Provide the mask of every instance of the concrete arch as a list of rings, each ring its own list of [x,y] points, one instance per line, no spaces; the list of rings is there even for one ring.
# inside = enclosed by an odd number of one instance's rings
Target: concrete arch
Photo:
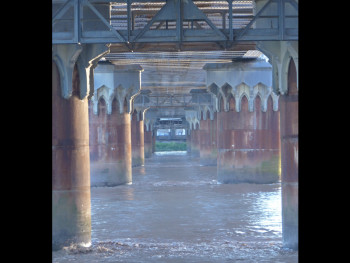
[[[236,104],[236,99],[233,93],[230,93],[227,99],[230,112],[231,110],[234,111],[232,110],[236,111],[236,106],[237,102]],[[233,106],[231,103],[231,98],[233,102]]]
[[[299,77],[298,70],[298,43],[293,41],[294,42],[287,42],[287,47],[288,51],[293,59],[294,63],[295,63],[296,71],[297,88],[298,90],[298,75]]]
[[[255,91],[255,94],[254,101],[258,95],[261,101],[261,111],[266,112],[267,110],[267,101],[272,91],[272,88],[267,86],[264,84],[260,82],[258,84],[253,87]],[[255,103],[253,103],[254,107],[254,110],[258,110],[256,109],[255,108]]]
[[[217,86],[214,82],[212,83],[208,86],[207,87],[207,91],[215,95],[218,95],[219,90],[219,86]]]
[[[241,104],[243,96],[244,96],[247,98],[249,107],[249,111],[253,112],[253,109],[250,96],[250,88],[246,83],[242,82],[236,86],[236,91],[237,91],[235,95],[236,103],[236,111],[239,112],[241,111]]]
[[[225,97],[221,94],[223,93],[219,93],[217,97],[217,111],[220,112],[225,111]]]
[[[223,95],[227,98],[229,94],[233,92],[232,89],[233,89],[231,85],[226,82],[224,82],[226,83],[221,86],[221,91]]]
[[[66,72],[66,68],[60,57],[56,55],[54,55],[52,59],[52,62],[55,63],[56,66],[58,70],[59,74],[61,92],[61,96],[64,98],[68,99],[71,96],[72,92],[72,86],[68,84],[69,79],[72,80],[73,74],[73,69],[70,70]],[[70,76],[66,76],[67,74],[72,75]]]
[[[101,99],[104,100],[105,104],[106,104],[107,114],[109,114],[108,112],[109,104],[108,99],[104,97],[106,96],[102,95],[98,98],[97,103],[97,116],[100,112],[99,113],[99,108],[101,101]]]
[[[289,67],[291,60],[293,60],[295,65],[296,70],[297,88],[298,91],[298,65],[297,60],[298,62],[298,58],[294,53],[294,57],[290,52],[290,50],[288,47],[287,49],[282,60],[281,71],[281,84],[280,93],[283,94],[283,95],[288,93],[288,73]]]
[[[232,94],[233,96],[234,92],[234,88],[231,85],[226,82],[221,88],[221,90],[220,88],[222,94],[224,98],[224,111],[227,112],[229,111],[229,95]]]
[[[202,120],[207,120],[208,118],[208,111],[209,113],[209,119],[212,120],[213,120],[214,116],[214,112],[213,108],[207,105],[203,106],[202,105],[201,110]]]
[[[267,110],[267,100],[263,100],[265,99],[261,96],[260,92],[259,94],[258,92],[254,98],[253,109],[253,111],[261,110],[262,112],[266,112]],[[260,101],[260,104],[261,108],[259,109],[256,108],[256,101],[259,97]]]
[[[218,112],[220,111],[219,104],[219,98],[218,100],[219,93],[219,89],[220,89],[214,82],[212,83],[208,86],[207,87],[207,91],[212,94],[215,95],[214,104],[214,111]]]

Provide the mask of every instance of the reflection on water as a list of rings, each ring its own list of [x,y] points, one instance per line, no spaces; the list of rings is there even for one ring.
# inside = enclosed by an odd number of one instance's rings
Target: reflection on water
[[[133,184],[114,187],[95,187],[91,189],[92,235],[92,247],[84,251],[78,251],[71,248],[53,253],[53,262],[184,262],[282,262],[291,263],[297,262],[297,252],[282,249],[281,220],[281,187],[279,183],[267,185],[249,184],[218,184],[216,180],[216,167],[199,166],[198,159],[191,157],[185,152],[160,152],[147,159],[144,167],[133,167]]]
[[[163,151],[159,152],[155,152],[154,155],[157,156],[163,156],[167,155],[176,156],[182,156],[187,155],[187,151]]]

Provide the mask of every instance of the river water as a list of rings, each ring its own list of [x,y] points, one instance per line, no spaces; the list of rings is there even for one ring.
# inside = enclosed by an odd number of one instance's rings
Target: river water
[[[281,183],[264,185],[252,184],[218,184],[216,180],[216,167],[200,166],[198,158],[191,157],[185,152],[159,152],[146,160],[145,167],[133,167],[133,184],[113,187],[91,187],[92,246],[86,248],[68,247],[52,253],[53,262],[81,262],[85,263],[96,262],[170,262],[179,263],[196,262],[200,263],[249,262],[298,263],[298,252],[282,248],[281,205]]]

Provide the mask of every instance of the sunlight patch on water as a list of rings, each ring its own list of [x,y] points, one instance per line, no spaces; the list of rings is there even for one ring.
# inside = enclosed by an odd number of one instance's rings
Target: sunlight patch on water
[[[155,152],[153,153],[157,156],[172,155],[186,155],[187,153],[187,151],[164,151],[160,152]]]

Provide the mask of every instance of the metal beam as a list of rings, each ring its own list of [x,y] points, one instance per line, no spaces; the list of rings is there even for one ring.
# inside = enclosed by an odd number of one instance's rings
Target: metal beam
[[[96,9],[89,1],[90,0],[79,0],[81,1],[93,11],[101,21],[102,22],[111,30],[111,32],[117,36],[122,42],[126,42],[126,40],[117,30],[112,27],[109,23]]]
[[[297,22],[295,28],[285,28],[285,4],[288,3],[298,11],[298,4],[293,0],[269,0],[255,16],[251,17],[248,13],[244,18],[250,22],[244,28],[234,29],[234,26],[240,18],[235,12],[234,0],[227,0],[228,3],[227,10],[209,10],[206,12],[217,16],[224,20],[219,24],[213,20],[209,19],[207,15],[195,4],[198,0],[168,0],[144,27],[137,26],[136,29],[132,26],[134,2],[143,3],[153,2],[164,3],[164,0],[153,0],[149,1],[143,0],[121,0],[117,1],[101,0],[69,0],[67,1],[62,1],[62,6],[53,14],[52,25],[58,23],[70,8],[74,8],[73,29],[74,34],[70,31],[59,31],[57,30],[52,32],[52,43],[123,43],[130,49],[128,44],[134,47],[136,43],[174,43],[178,45],[186,43],[196,43],[200,42],[215,43],[219,44],[219,49],[227,48],[242,41],[285,40],[298,40]],[[117,12],[122,12],[126,16],[121,28],[116,29],[114,25],[109,20],[102,16],[100,12],[95,8],[93,4],[104,3],[125,3],[125,9]],[[274,29],[268,28],[250,28],[258,18],[267,18],[262,15],[272,2],[278,3],[278,15],[270,17],[278,20],[278,26],[277,33]],[[80,24],[84,22],[82,11],[85,6],[89,8],[106,27],[106,30],[92,31],[86,31]],[[161,29],[164,23],[168,26],[168,21],[172,21],[176,22],[176,26],[171,28]],[[209,28],[202,28],[198,21],[205,21]],[[156,21],[160,23],[155,30],[149,30]],[[225,14],[228,14],[229,26],[226,30]],[[139,13],[151,11],[142,9],[137,11]],[[188,21],[190,26],[184,25],[183,21]],[[298,17],[297,14],[288,18]],[[53,3],[61,2],[53,0]],[[210,3],[213,0],[205,0]],[[245,12],[250,11],[247,8]]]

